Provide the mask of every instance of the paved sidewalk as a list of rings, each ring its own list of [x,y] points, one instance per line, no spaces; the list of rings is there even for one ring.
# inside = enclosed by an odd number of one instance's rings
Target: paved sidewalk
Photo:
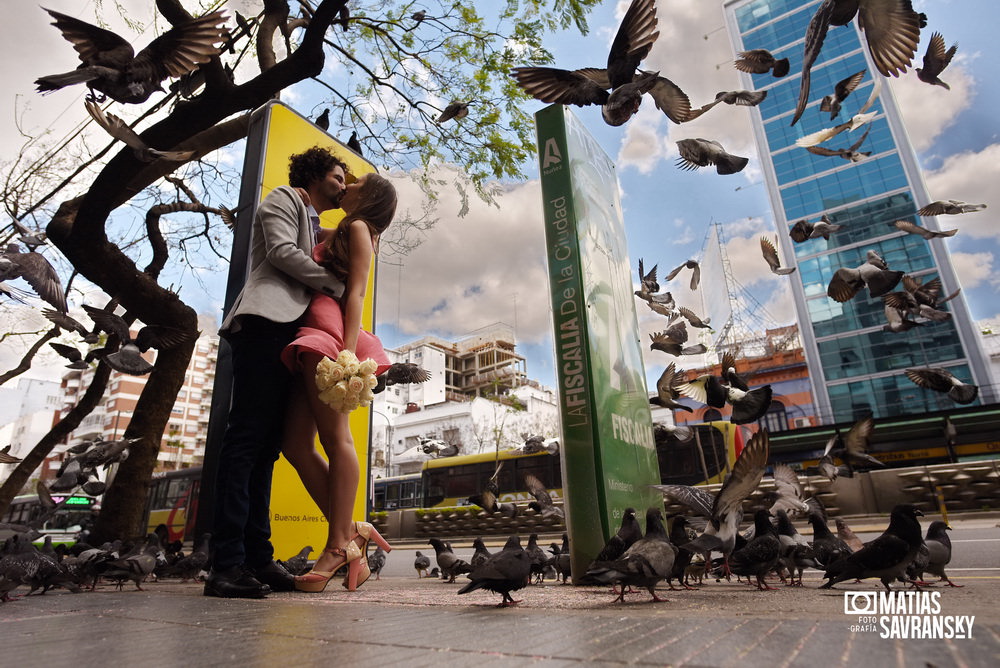
[[[620,664],[759,667],[796,666],[1000,666],[1000,579],[993,572],[967,572],[955,580],[968,586],[961,589],[937,588],[942,615],[975,615],[971,639],[906,640],[881,638],[878,632],[851,632],[859,617],[844,614],[844,591],[874,591],[876,580],[831,591],[818,589],[819,573],[807,574],[804,587],[762,593],[741,584],[709,582],[698,591],[657,591],[670,602],[649,604],[646,591],[628,596],[625,604],[615,603],[608,589],[544,583],[515,593],[523,601],[518,608],[495,609],[499,597],[483,591],[457,596],[458,584],[413,577],[384,577],[350,594],[334,583],[322,594],[281,593],[256,601],[203,598],[200,584],[165,581],[144,584],[146,592],[103,585],[95,592],[78,594],[56,591],[0,605],[4,665],[60,666],[102,665],[135,666],[293,665],[399,663],[408,666],[616,665]]]

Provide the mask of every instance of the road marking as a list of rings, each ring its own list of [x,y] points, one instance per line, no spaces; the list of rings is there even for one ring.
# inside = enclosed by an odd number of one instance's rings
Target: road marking
[[[996,542],[1000,541],[997,537],[993,539],[969,539],[951,540],[952,543],[977,542]]]

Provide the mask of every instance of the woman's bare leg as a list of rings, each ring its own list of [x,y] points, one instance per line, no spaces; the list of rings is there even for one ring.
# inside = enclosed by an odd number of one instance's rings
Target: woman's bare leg
[[[305,383],[308,402],[314,418],[320,439],[329,460],[327,483],[328,497],[326,516],[329,527],[326,548],[342,548],[354,537],[353,510],[360,477],[356,452],[350,431],[348,415],[334,410],[320,400],[314,383]],[[314,377],[316,364],[323,358],[319,355],[305,354],[303,358],[304,377],[310,379]],[[341,557],[324,553],[315,565],[315,570],[328,570],[336,566]]]
[[[316,425],[306,394],[305,383],[315,384],[312,378],[304,378],[294,385],[293,394],[289,399],[285,430],[281,449],[282,453],[296,471],[311,498],[328,520],[327,511],[329,502],[328,477],[328,463],[315,448]]]

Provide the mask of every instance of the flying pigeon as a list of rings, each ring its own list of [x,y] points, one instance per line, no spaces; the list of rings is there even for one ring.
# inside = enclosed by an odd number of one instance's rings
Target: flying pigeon
[[[833,120],[839,114],[841,107],[841,103],[856,89],[863,79],[866,70],[862,70],[838,82],[835,86],[834,92],[825,96],[821,101],[820,106],[820,111],[830,113],[830,120]]]
[[[405,362],[395,362],[388,369],[377,377],[378,383],[372,392],[377,394],[382,391],[388,386],[399,384],[418,383],[426,382],[430,377],[429,372],[413,363]]]
[[[691,408],[676,402],[681,393],[681,388],[684,384],[682,375],[676,371],[675,362],[671,362],[665,369],[656,383],[657,394],[649,400],[650,404],[677,410],[683,410],[691,412]]]
[[[790,69],[789,58],[775,59],[773,55],[765,49],[755,49],[739,53],[734,65],[737,70],[748,73],[762,74],[771,71],[775,79],[787,75]]]
[[[732,414],[730,419],[733,424],[746,424],[757,420],[766,413],[771,403],[772,389],[769,384],[751,390],[746,382],[735,370],[735,359],[732,353],[726,352],[723,356],[721,367],[721,378],[710,374],[704,374],[687,383],[682,391],[685,395],[702,403],[722,410],[727,402],[732,405]]]
[[[655,588],[658,583],[672,576],[674,563],[678,550],[670,541],[663,523],[662,512],[659,508],[653,507],[646,511],[646,534],[629,547],[618,559],[611,561],[596,561],[586,573],[589,578],[605,584],[618,584],[622,588],[615,600],[622,602],[628,586],[640,586],[646,588],[656,602],[665,601],[656,595]]]
[[[46,243],[47,236],[45,232],[40,230],[36,231],[31,231],[16,219],[12,219],[11,223],[17,231],[18,235],[18,241],[26,246],[30,250],[34,250]]]
[[[689,138],[676,141],[680,154],[676,164],[680,169],[688,171],[707,166],[714,165],[718,174],[727,175],[740,172],[748,164],[749,158],[728,154],[719,142],[700,138]]]
[[[674,356],[701,354],[707,351],[705,344],[696,344],[695,346],[683,347],[688,338],[686,326],[682,320],[670,325],[665,331],[650,334],[651,341],[650,350],[658,350]]]
[[[828,296],[838,302],[843,303],[852,299],[867,285],[871,297],[879,297],[893,290],[902,278],[904,272],[900,271],[889,270],[884,260],[873,250],[868,250],[866,256],[866,262],[855,268],[841,268],[836,271],[829,284],[827,292]]]
[[[35,251],[21,252],[20,245],[11,243],[0,255],[0,281],[22,278],[35,290],[39,297],[60,311],[65,313],[68,309],[65,295],[58,275],[55,269],[43,255]]]
[[[448,104],[435,121],[438,125],[453,119],[460,119],[467,116],[469,105],[473,102],[457,101],[453,101]]]
[[[943,201],[939,200],[930,203],[917,211],[918,215],[923,216],[954,215],[979,211],[987,208],[987,204],[970,204],[956,200],[949,200]]]
[[[222,11],[213,12],[174,27],[155,39],[136,55],[129,42],[117,34],[56,11],[46,10],[55,20],[53,24],[74,47],[82,63],[77,69],[67,73],[45,76],[35,80],[38,92],[47,93],[73,84],[84,83],[91,89],[91,96],[99,102],[98,92],[121,103],[143,103],[156,91],[162,90],[161,82],[168,77],[179,77],[189,72],[219,53],[218,43],[223,42],[225,17]]]
[[[857,14],[859,26],[865,34],[869,50],[877,70],[884,76],[897,76],[908,69],[917,50],[920,28],[926,24],[926,17],[913,11],[910,0],[823,0],[810,22],[805,35],[799,97],[791,125],[799,120],[809,100],[811,69],[821,50],[829,27],[847,25]]]
[[[760,246],[762,255],[773,273],[780,276],[790,274],[796,271],[796,267],[783,267],[780,260],[774,243],[766,237],[760,236]]]
[[[609,125],[620,126],[629,120],[638,110],[644,94],[649,93],[657,107],[676,123],[684,123],[690,113],[690,101],[680,88],[657,72],[637,71],[639,64],[648,54],[658,36],[655,0],[632,0],[619,28],[608,55],[606,69],[588,68],[570,71],[546,67],[519,67],[512,70],[511,74],[529,95],[544,102],[582,106],[596,104],[602,106],[602,116]]]
[[[929,240],[935,238],[951,237],[955,235],[958,230],[954,229],[942,231],[933,231],[915,224],[907,220],[898,220],[889,224],[906,233],[918,235],[925,239]]]
[[[811,134],[803,136],[796,140],[795,144],[800,147],[809,148],[829,140],[843,132],[855,130],[870,123],[876,116],[878,112],[868,112],[879,96],[881,89],[881,79],[876,79],[873,84],[872,89],[867,100],[857,113],[848,120],[831,128],[825,128]]]
[[[941,33],[935,32],[932,35],[923,59],[923,68],[915,68],[919,80],[929,84],[941,86],[950,91],[950,86],[939,78],[943,70],[949,65],[957,50],[957,43],[946,49],[945,41]]]
[[[545,486],[538,478],[531,474],[524,475],[524,481],[529,491],[536,500],[529,503],[528,507],[539,513],[541,517],[553,517],[561,519],[565,517],[563,509],[554,505],[550,495]]]
[[[923,368],[913,368],[905,370],[905,374],[912,382],[920,387],[942,393],[946,393],[951,399],[960,404],[971,404],[978,398],[979,389],[977,385],[965,383],[957,378],[949,371],[940,367],[925,367]]]
[[[9,444],[0,449],[0,464],[8,464],[19,463],[22,459],[10,454],[11,445]]]
[[[724,91],[717,93],[715,100],[704,105],[696,109],[692,109],[687,118],[686,122],[694,120],[721,103],[736,106],[757,106],[767,97],[767,91],[759,91],[737,90],[735,91]]]
[[[930,305],[918,302],[912,294],[904,290],[890,293],[883,296],[883,301],[886,309],[893,309],[899,311],[903,316],[910,315],[921,317],[934,322],[944,322],[952,319],[952,314],[938,309]]]
[[[74,332],[80,335],[85,343],[94,344],[99,341],[99,333],[97,329],[89,330],[73,317],[65,313],[51,309],[42,309],[42,315],[60,328],[68,332]]]
[[[907,567],[916,555],[923,541],[919,522],[916,518],[924,514],[913,504],[900,504],[894,507],[890,515],[890,522],[885,532],[859,550],[827,566],[824,577],[828,581],[819,588],[828,589],[841,581],[878,577],[887,590],[891,590],[889,583],[903,575]]]
[[[912,297],[908,302],[912,309],[917,305],[924,305],[936,308],[957,297],[961,291],[960,287],[943,299],[939,299],[942,288],[941,278],[937,277],[923,284],[920,281],[919,277],[904,275],[902,281],[906,293]]]
[[[50,346],[61,356],[70,361],[65,367],[80,370],[89,368],[89,364],[84,359],[84,357],[80,350],[74,346],[63,344],[56,342],[50,342]]]
[[[789,235],[795,243],[803,243],[811,239],[822,237],[826,240],[829,240],[831,234],[841,229],[843,225],[835,224],[830,221],[826,214],[823,214],[820,220],[815,222],[810,222],[804,219],[798,221],[790,228]]]
[[[84,304],[83,308],[91,319],[104,331],[117,337],[121,344],[118,350],[104,355],[103,359],[113,369],[122,373],[133,375],[144,375],[150,372],[154,366],[143,358],[141,354],[153,347],[159,349],[172,348],[190,340],[191,334],[182,330],[168,326],[148,325],[139,330],[135,338],[131,337],[129,325],[119,316],[111,312]]]
[[[644,271],[643,260],[639,257],[639,266],[640,290],[635,292],[636,295],[648,301],[648,296],[656,294],[660,291],[660,286],[657,280],[657,265],[655,265],[647,272]]]
[[[919,326],[923,326],[923,323],[907,318],[908,311],[890,306],[889,302],[894,300],[889,296],[897,293],[890,293],[884,296],[883,295],[884,313],[887,323],[882,326],[883,331],[894,333],[900,333],[908,331],[913,328]]]
[[[151,148],[144,141],[126,122],[116,115],[103,111],[97,103],[91,100],[85,100],[85,107],[92,119],[110,135],[133,149],[136,158],[144,162],[151,162],[158,159],[162,159],[175,162],[184,162],[194,157],[195,151],[162,151]]]
[[[454,582],[456,577],[461,574],[471,572],[471,565],[459,558],[453,552],[444,542],[437,538],[432,538],[428,541],[435,549],[437,563],[441,570],[442,579],[446,579],[450,582]]]
[[[510,596],[510,592],[522,589],[529,583],[531,572],[531,560],[521,545],[518,536],[510,536],[501,551],[490,556],[484,563],[469,574],[470,582],[456,592],[462,594],[481,589],[501,594],[503,598],[498,607],[516,606],[521,601],[516,601]]]
[[[767,497],[771,504],[769,510],[776,515],[779,511],[803,514],[807,514],[810,508],[805,499],[805,494],[796,472],[785,463],[776,463],[773,467],[772,475],[775,486],[775,492]]]
[[[682,548],[692,552],[700,552],[707,556],[712,551],[718,551],[728,557],[733,551],[736,545],[736,538],[743,515],[742,503],[758,486],[763,476],[767,464],[769,449],[769,432],[763,428],[752,436],[732,467],[721,488],[712,501],[708,524],[704,532],[697,538]],[[695,493],[686,495],[695,503],[699,494]],[[653,486],[662,491],[665,486]],[[702,507],[706,499],[702,498]]]
[[[691,426],[681,425],[667,424],[660,422],[654,422],[653,426],[654,440],[659,447],[663,444],[669,444],[671,438],[676,442],[689,442],[694,436],[694,430]]]
[[[705,318],[703,319],[698,316],[692,311],[686,307],[681,306],[677,310],[678,314],[686,319],[691,326],[698,328],[710,329],[710,318]]]
[[[832,483],[840,475],[847,477],[853,477],[855,467],[884,467],[883,463],[867,454],[869,440],[874,428],[874,420],[872,416],[866,416],[856,421],[849,430],[846,437],[842,436],[838,428],[826,444],[824,452],[819,461],[818,466],[819,474],[826,476]],[[840,458],[844,464],[843,468],[835,466],[833,458]]]
[[[666,278],[667,281],[673,280],[680,272],[686,268],[692,270],[692,273],[690,283],[690,288],[692,291],[697,290],[700,283],[701,272],[699,262],[695,260],[688,260],[669,272]]]
[[[864,152],[859,150],[870,132],[870,128],[867,128],[860,138],[853,144],[846,148],[840,149],[830,149],[823,146],[807,146],[806,150],[816,155],[827,157],[839,157],[853,163],[859,162],[871,156],[871,151]]]

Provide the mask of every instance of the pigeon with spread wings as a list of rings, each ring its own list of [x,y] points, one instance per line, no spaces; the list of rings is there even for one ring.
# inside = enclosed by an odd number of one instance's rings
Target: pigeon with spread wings
[[[841,268],[836,271],[829,284],[827,292],[828,296],[838,302],[843,303],[852,300],[866,285],[872,298],[879,297],[893,290],[905,273],[901,271],[889,270],[884,260],[873,250],[868,250],[866,254],[866,262],[854,268]]]
[[[769,384],[751,390],[745,380],[737,374],[735,357],[729,351],[723,354],[721,365],[721,378],[710,374],[702,375],[684,385],[682,389],[683,394],[704,404],[720,409],[728,402],[732,407],[732,414],[730,419],[733,424],[746,424],[758,420],[769,408],[772,396],[772,389]]]
[[[963,382],[946,369],[939,367],[907,368],[904,373],[913,383],[922,388],[946,394],[954,401],[961,404],[971,404],[978,398],[979,389],[977,385]]]
[[[650,404],[676,410],[692,411],[691,407],[675,402],[680,395],[683,384],[683,376],[676,369],[675,363],[671,362],[662,373],[656,384],[657,394],[649,400]]]
[[[811,239],[823,237],[822,238],[828,241],[831,234],[841,229],[843,225],[832,223],[825,213],[820,220],[815,222],[811,222],[804,219],[798,221],[790,228],[789,235],[792,240],[797,243],[803,243]]]
[[[690,101],[680,88],[657,72],[638,71],[639,64],[645,59],[658,36],[655,0],[632,0],[612,44],[605,69],[587,68],[572,71],[548,67],[518,67],[511,71],[519,86],[533,97],[547,103],[570,104],[579,106],[600,105],[605,122],[613,126],[620,126],[629,120],[638,110],[644,94],[649,94],[657,107],[676,123],[685,122],[690,112]]]
[[[701,269],[698,261],[694,260],[688,260],[683,263],[674,269],[667,275],[666,280],[668,281],[672,280],[679,275],[680,272],[686,268],[692,270],[692,273],[690,281],[690,288],[692,291],[697,290],[700,283]]]
[[[91,100],[85,100],[85,107],[92,119],[110,135],[133,149],[135,155],[140,161],[149,162],[160,159],[176,162],[184,162],[194,157],[195,151],[162,151],[151,148],[140,137],[124,120],[113,114],[105,112],[97,103]]]
[[[700,167],[715,165],[718,175],[728,175],[737,173],[743,170],[749,162],[748,158],[729,154],[718,141],[699,138],[689,138],[676,141],[680,155],[676,163],[679,168],[686,171],[694,170]]]
[[[780,276],[790,274],[796,271],[796,267],[782,267],[775,245],[767,238],[761,235],[760,240],[760,246],[762,255],[773,273]]]
[[[958,229],[954,229],[941,231],[934,231],[918,225],[908,220],[898,220],[888,224],[900,230],[909,234],[914,234],[928,240],[936,238],[941,238],[952,237],[957,233]]]
[[[752,436],[736,461],[721,488],[712,501],[711,510],[708,523],[705,530],[697,539],[681,547],[692,552],[701,552],[707,557],[712,550],[720,552],[727,558],[725,568],[728,572],[728,557],[732,552],[736,543],[736,536],[743,517],[742,502],[756,490],[764,474],[769,454],[769,435],[767,429],[762,429]],[[662,486],[655,486],[662,491]]]
[[[686,120],[688,122],[693,120],[699,117],[721,103],[727,104],[733,106],[757,106],[767,97],[767,91],[758,91],[736,90],[734,91],[724,91],[717,93],[716,98],[712,101],[698,108],[691,110]]]
[[[140,329],[133,340],[129,326],[123,318],[111,312],[84,304],[83,308],[91,319],[104,331],[117,337],[120,342],[120,349],[104,355],[103,359],[114,370],[131,375],[144,375],[152,370],[153,366],[143,358],[141,354],[152,348],[163,349],[175,347],[189,340],[192,334],[179,329],[166,326],[148,325]]]
[[[881,461],[868,454],[869,439],[874,429],[874,420],[872,416],[867,416],[855,422],[845,437],[841,435],[839,428],[835,429],[835,435],[829,439],[818,464],[819,472],[830,480],[835,481],[838,476],[852,477],[856,469],[863,468],[881,468],[885,466]],[[839,458],[843,463],[843,467],[837,467],[833,464],[834,458]]]
[[[805,35],[799,97],[791,125],[795,125],[801,116],[809,100],[812,67],[820,53],[830,26],[846,26],[857,14],[859,26],[863,32],[877,70],[884,76],[897,76],[908,69],[916,52],[919,41],[919,32],[926,22],[926,16],[913,11],[910,0],[823,0],[810,22]]]
[[[842,102],[858,87],[863,79],[866,70],[862,70],[838,82],[835,86],[834,92],[825,96],[821,101],[820,106],[820,111],[830,113],[830,120],[833,120],[839,114]]]
[[[848,120],[831,128],[824,128],[814,133],[798,138],[795,143],[797,146],[807,148],[828,141],[842,132],[855,130],[870,123],[876,117],[878,112],[868,112],[879,96],[881,89],[881,81],[876,79],[867,100],[857,113]]]
[[[955,215],[979,211],[987,208],[987,204],[971,204],[956,200],[938,200],[930,203],[917,211],[918,215],[922,216]]]
[[[825,157],[839,157],[853,163],[859,162],[871,156],[871,151],[864,152],[859,150],[871,131],[869,127],[856,142],[847,148],[836,149],[832,149],[822,146],[807,146],[806,150],[813,154]]]
[[[524,477],[524,481],[529,491],[536,500],[529,503],[528,507],[536,511],[542,517],[555,517],[561,519],[565,517],[563,509],[555,505],[552,500],[551,496],[543,483],[535,476],[527,473]]]
[[[769,72],[776,78],[780,78],[788,74],[790,67],[789,58],[776,59],[767,49],[754,49],[738,53],[738,57],[734,62],[734,66],[737,70],[748,73],[763,74]]]
[[[219,53],[218,44],[224,40],[226,19],[222,11],[213,12],[178,25],[156,38],[137,55],[129,42],[117,34],[56,11],[46,10],[55,20],[53,24],[74,47],[82,63],[77,69],[66,73],[40,77],[35,82],[38,92],[47,93],[74,84],[85,83],[91,90],[91,97],[99,101],[97,92],[122,103],[143,103],[155,92],[162,89],[161,82],[169,77],[179,77],[193,70]]]
[[[41,254],[33,251],[21,252],[21,248],[18,244],[10,243],[0,256],[0,282],[18,278],[22,278],[35,290],[39,297],[61,312],[67,312],[68,308],[65,295],[57,272],[48,260]]]
[[[927,50],[923,58],[923,68],[915,68],[919,80],[932,85],[937,85],[950,90],[950,86],[939,78],[944,69],[949,65],[957,50],[957,43],[946,49],[945,41],[941,33],[935,32],[931,37]]]

